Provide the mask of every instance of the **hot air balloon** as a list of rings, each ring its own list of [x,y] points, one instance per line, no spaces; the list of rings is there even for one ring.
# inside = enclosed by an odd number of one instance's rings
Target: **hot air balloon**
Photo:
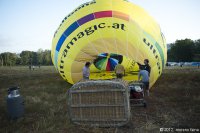
[[[143,63],[143,59],[149,59],[149,63],[151,67],[150,82],[150,86],[152,86],[161,74],[167,59],[167,49],[165,39],[158,24],[156,22],[148,13],[138,6],[131,3],[126,0],[95,0],[82,4],[63,19],[62,22],[56,31],[53,38],[51,56],[54,65],[64,80],[72,84],[76,83],[82,79],[82,69],[86,62],[93,62],[90,68],[91,72],[90,79],[112,79],[116,77],[113,70],[117,64],[121,64],[125,67],[126,73],[125,77],[122,79],[129,81],[137,80],[137,76],[139,68],[136,62]]]

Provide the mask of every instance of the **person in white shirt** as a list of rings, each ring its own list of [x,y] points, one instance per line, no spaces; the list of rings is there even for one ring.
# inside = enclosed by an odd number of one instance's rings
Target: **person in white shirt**
[[[144,84],[144,88],[146,92],[147,96],[149,96],[149,72],[148,71],[143,69],[141,65],[140,68],[139,66],[140,70],[138,74],[138,80],[140,81],[141,78],[141,82]]]
[[[91,64],[90,62],[86,62],[86,63],[82,70],[83,75],[83,79],[89,79],[90,73],[90,68],[89,68]]]

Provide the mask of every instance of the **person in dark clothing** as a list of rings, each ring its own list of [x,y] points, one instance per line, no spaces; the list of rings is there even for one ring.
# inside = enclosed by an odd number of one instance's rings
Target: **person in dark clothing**
[[[90,68],[89,68],[91,64],[90,62],[86,62],[86,63],[82,70],[83,75],[83,79],[85,79],[89,80],[90,72]]]
[[[150,77],[151,68],[149,64],[149,60],[147,59],[144,60],[144,65],[141,64],[137,62],[137,63],[141,69],[142,68],[144,70],[148,71]]]

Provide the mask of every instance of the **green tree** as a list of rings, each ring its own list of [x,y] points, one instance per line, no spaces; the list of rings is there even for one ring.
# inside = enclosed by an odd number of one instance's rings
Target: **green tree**
[[[43,50],[41,49],[40,48],[37,52],[37,57],[38,65],[42,65],[43,63]]]
[[[200,62],[200,39],[199,39],[195,41],[194,40],[195,48],[194,55],[195,53],[194,57],[194,61]]]
[[[17,54],[8,52],[4,52],[6,53],[1,53],[0,57],[0,61],[2,66],[4,65],[5,66],[14,66],[15,65],[18,58]]]
[[[21,61],[22,65],[32,65],[32,52],[30,51],[23,51],[20,53]]]
[[[0,66],[3,66],[4,64],[3,56],[0,54]]]
[[[38,62],[37,57],[37,55],[38,57],[37,52],[32,52],[31,56],[32,60],[32,65],[38,65]]]
[[[43,65],[52,65],[51,55],[51,51],[49,50],[45,50],[43,53]]]
[[[184,62],[188,62],[193,61],[194,54],[195,44],[194,46],[194,41],[193,41],[190,39],[187,39],[183,40],[177,40],[175,43],[171,44],[171,47],[169,51],[168,52],[169,56],[168,54],[169,59],[168,61]]]

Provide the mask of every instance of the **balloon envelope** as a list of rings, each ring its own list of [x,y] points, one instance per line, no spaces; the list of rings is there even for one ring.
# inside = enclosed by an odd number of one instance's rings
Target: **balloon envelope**
[[[98,0],[94,1],[88,2],[81,5],[64,18],[58,29],[56,31],[53,39],[51,56],[55,67],[56,67],[63,79],[72,84],[77,82],[82,79],[82,69],[86,62],[92,62],[90,69],[91,72],[90,79],[111,79],[116,77],[113,70],[117,64],[121,64],[125,67],[126,73],[124,79],[128,81],[137,80],[137,76],[139,68],[136,62],[143,64],[143,59],[149,59],[149,63],[151,67],[150,82],[150,86],[152,86],[161,74],[167,59],[167,51],[165,39],[158,24],[155,21],[148,13],[138,6],[124,0]]]

